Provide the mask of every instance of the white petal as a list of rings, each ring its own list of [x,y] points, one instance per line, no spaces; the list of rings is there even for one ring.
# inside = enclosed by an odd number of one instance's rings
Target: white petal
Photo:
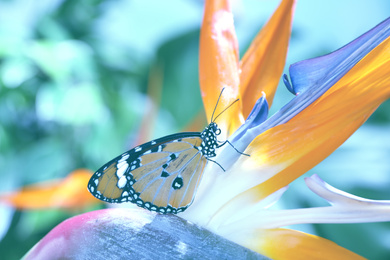
[[[337,189],[328,184],[322,180],[316,175],[306,179],[306,182],[310,189],[318,195],[330,202],[333,206],[285,210],[260,210],[244,218],[234,222],[229,223],[219,230],[220,235],[227,237],[245,229],[254,229],[258,228],[265,229],[287,226],[296,224],[319,223],[353,223],[376,222],[381,222],[390,221],[390,200],[370,200],[353,195]]]
[[[340,190],[331,186],[327,183],[322,180],[318,175],[314,174],[311,177],[305,178],[306,184],[312,191],[329,202],[331,204],[337,206],[363,206],[361,205],[368,206],[376,206],[385,205],[390,206],[390,200],[380,200],[382,201],[375,200],[371,200],[359,197]]]

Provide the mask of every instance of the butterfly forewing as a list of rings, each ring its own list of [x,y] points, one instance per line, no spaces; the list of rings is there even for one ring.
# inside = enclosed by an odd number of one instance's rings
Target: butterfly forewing
[[[171,173],[167,178],[161,189],[155,194],[153,201],[155,205],[161,205],[168,204],[175,208],[180,208],[190,204],[198,183],[197,180],[201,177],[203,170],[202,164],[203,166],[206,162],[206,158],[202,158],[201,154],[194,149],[192,149],[180,155],[173,163],[179,162],[179,164],[173,165],[177,167],[171,167],[171,163],[165,170]]]
[[[176,213],[184,210],[191,204],[198,185],[202,176],[204,168],[207,162],[207,158],[203,155],[199,148],[202,144],[202,139],[199,133],[180,133],[165,137],[146,143],[127,152],[117,157],[108,163],[104,165],[94,174],[89,182],[88,187],[89,191],[96,197],[104,201],[115,203],[127,202],[128,201],[135,203],[139,206],[162,213]]]
[[[172,205],[177,205],[178,207],[182,207],[185,205],[191,204],[193,197],[202,176],[203,171],[207,161],[199,152],[192,160],[192,163],[187,165],[185,169],[182,174],[183,180],[183,186],[186,189],[181,189],[173,190],[169,202]]]
[[[209,158],[216,157],[216,149],[227,143],[231,144],[228,140],[219,145],[217,137],[221,132],[215,121],[224,111],[238,100],[232,103],[214,118],[214,114],[223,91],[222,89],[211,117],[211,123],[201,132],[191,132],[174,134],[146,143],[120,155],[101,167],[91,178],[88,184],[89,191],[97,198],[110,203],[132,202],[141,207],[161,213],[176,213],[184,211],[192,202],[201,179],[206,165],[209,160],[223,168],[219,163]]]

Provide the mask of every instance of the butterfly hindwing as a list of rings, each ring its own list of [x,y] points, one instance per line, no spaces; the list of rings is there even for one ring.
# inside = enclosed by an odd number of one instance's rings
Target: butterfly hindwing
[[[89,191],[96,197],[100,199],[111,203],[132,202],[144,208],[162,213],[177,213],[183,211],[191,204],[202,175],[207,159],[198,148],[202,146],[202,139],[199,132],[181,133],[168,136],[146,143],[120,155],[101,167],[92,177],[88,185]]]

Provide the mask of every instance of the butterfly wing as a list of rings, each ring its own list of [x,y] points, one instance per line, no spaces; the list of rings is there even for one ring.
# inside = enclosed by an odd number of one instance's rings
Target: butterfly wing
[[[168,136],[146,143],[122,154],[101,167],[91,178],[88,184],[89,191],[97,198],[107,202],[113,203],[132,202],[141,207],[162,213],[177,213],[185,210],[192,202],[205,167],[207,160],[197,147],[201,146],[202,140],[199,133],[191,133],[181,133]]]

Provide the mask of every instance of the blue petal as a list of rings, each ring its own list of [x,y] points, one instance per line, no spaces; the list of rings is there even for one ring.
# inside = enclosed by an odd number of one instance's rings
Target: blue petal
[[[268,103],[264,94],[261,98],[258,99],[251,112],[243,125],[240,126],[230,138],[231,142],[235,142],[234,141],[239,139],[250,129],[261,124],[267,119],[268,115]]]
[[[293,99],[272,116],[262,123],[256,126],[251,124],[250,127],[236,135],[234,134],[235,141],[238,143],[235,147],[239,146],[242,151],[252,142],[255,137],[267,130],[276,126],[287,122],[311,104],[320,97],[338,81],[365,56],[373,49],[390,36],[390,17],[366,33],[342,48],[328,55],[296,63],[290,67],[290,74],[293,86],[291,93],[298,93]]]
[[[260,126],[256,130],[259,134],[264,131],[273,127],[287,122],[296,115],[320,97],[349,71],[354,66],[373,49],[390,36],[390,17],[377,26],[342,48],[330,54],[316,58],[303,61],[294,64],[290,66],[290,75],[293,85],[294,92],[298,94],[294,98]]]
[[[295,91],[295,90],[292,86],[289,80],[287,75],[285,74],[283,74],[283,81],[285,85],[289,92],[290,92],[295,95],[298,94]]]
[[[384,40],[390,36],[390,17],[369,31],[345,46],[327,55],[295,63],[296,64],[291,65],[289,70],[294,92],[299,94],[310,88],[317,88],[325,83],[330,86],[334,84],[354,66],[359,61]]]
[[[252,110],[248,116],[244,125],[247,124],[253,125],[257,125],[263,122],[267,119],[268,115],[268,102],[267,102],[265,94],[262,97],[257,100]]]

